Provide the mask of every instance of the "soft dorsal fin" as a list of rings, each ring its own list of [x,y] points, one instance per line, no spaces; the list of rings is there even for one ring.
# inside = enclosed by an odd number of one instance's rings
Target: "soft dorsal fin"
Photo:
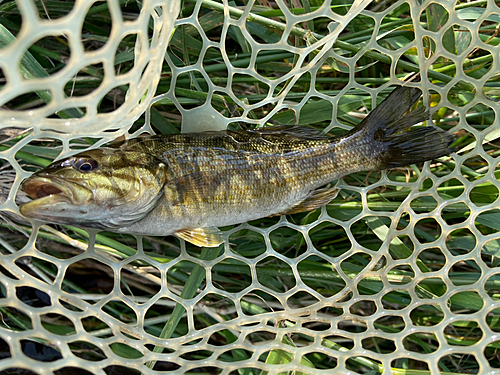
[[[216,247],[224,242],[224,238],[221,231],[216,227],[204,227],[198,228],[186,229],[174,232],[176,236],[197,246],[202,247]]]
[[[326,134],[316,129],[307,126],[291,125],[274,125],[276,126],[265,127],[252,130],[252,132],[258,133],[265,138],[267,134],[268,135],[278,135],[281,137],[287,137],[298,138],[306,140],[323,140],[331,138]]]

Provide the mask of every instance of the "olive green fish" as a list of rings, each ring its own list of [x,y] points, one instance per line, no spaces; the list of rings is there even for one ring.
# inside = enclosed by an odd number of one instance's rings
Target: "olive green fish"
[[[419,89],[399,86],[357,126],[341,137],[330,137],[311,128],[299,126],[274,126],[254,130],[214,131],[173,135],[159,135],[134,139],[118,144],[86,151],[56,162],[34,174],[23,183],[22,188],[33,200],[20,206],[20,212],[27,217],[50,222],[131,234],[160,236],[174,234],[199,246],[218,246],[224,240],[217,227],[240,223],[268,216],[313,210],[326,204],[336,196],[338,190],[324,185],[350,173],[361,171],[376,171],[430,160],[454,152],[450,146],[454,139],[452,135],[434,126],[410,128],[428,118],[428,113],[424,107],[406,113],[422,94]]]

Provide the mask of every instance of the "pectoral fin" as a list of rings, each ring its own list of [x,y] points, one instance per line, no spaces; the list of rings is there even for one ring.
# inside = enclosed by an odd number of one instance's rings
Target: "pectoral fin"
[[[310,195],[306,199],[294,206],[289,210],[279,214],[282,215],[300,213],[300,212],[309,211],[319,208],[327,204],[337,196],[340,189],[328,186],[327,187],[319,189],[312,191]]]
[[[195,245],[201,247],[216,247],[224,242],[224,238],[221,231],[215,227],[201,227],[203,228],[183,229],[185,230],[176,231],[174,234],[178,237]]]

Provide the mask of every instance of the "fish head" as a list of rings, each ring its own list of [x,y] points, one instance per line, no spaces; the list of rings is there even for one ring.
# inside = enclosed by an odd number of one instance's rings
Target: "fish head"
[[[26,217],[54,223],[112,230],[130,225],[146,216],[155,206],[162,195],[167,176],[165,163],[153,155],[143,152],[106,148],[101,148],[80,153],[66,159],[58,161],[35,173],[22,183],[21,189],[34,200],[20,206],[20,213]]]

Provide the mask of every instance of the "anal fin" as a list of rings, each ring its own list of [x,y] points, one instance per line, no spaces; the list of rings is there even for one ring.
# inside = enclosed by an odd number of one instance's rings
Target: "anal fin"
[[[221,231],[216,227],[203,227],[199,228],[196,228],[180,230],[173,233],[178,237],[197,246],[202,247],[216,247],[224,242],[224,238]]]
[[[327,204],[336,197],[340,189],[333,187],[329,186],[312,191],[308,197],[304,200],[294,206],[289,210],[277,215],[282,215],[293,214],[302,212],[306,211],[310,211],[321,207]]]

